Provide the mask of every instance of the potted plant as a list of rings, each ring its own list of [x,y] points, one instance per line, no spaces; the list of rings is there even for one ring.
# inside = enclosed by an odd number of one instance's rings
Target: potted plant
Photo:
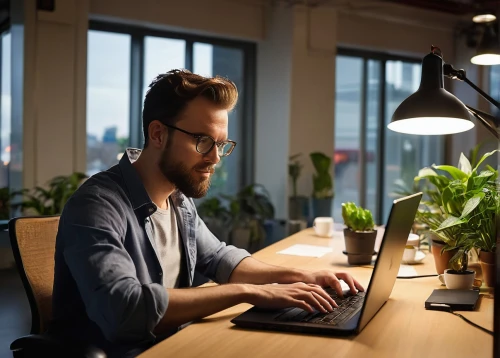
[[[252,184],[243,188],[234,196],[230,196],[221,194],[221,197],[227,201],[231,219],[228,225],[230,231],[229,233],[230,243],[238,247],[247,249],[252,252],[255,251],[264,243],[266,236],[264,225],[266,220],[274,219],[274,207],[270,200],[270,196],[265,187],[259,184]]]
[[[377,234],[372,214],[369,209],[364,209],[350,201],[346,203],[342,203],[342,215],[344,223],[347,227],[344,230],[344,236],[347,256],[348,256],[348,264],[370,264],[374,253],[375,242]]]
[[[211,197],[203,200],[197,207],[197,211],[199,215],[205,223],[209,230],[218,238],[222,241],[228,242],[229,238],[229,233],[227,228],[230,223],[231,219],[231,215],[228,209],[223,205],[221,200],[217,197]]]
[[[332,162],[331,158],[320,152],[314,152],[309,155],[316,171],[313,175],[313,192],[312,197],[313,217],[332,217],[332,201],[334,196],[332,175],[330,171],[331,162]]]
[[[416,216],[427,222],[433,234],[445,243],[440,252],[455,251],[450,260],[451,267],[459,271],[467,270],[468,262],[468,252],[474,248],[478,248],[485,252],[494,252],[496,248],[496,215],[498,215],[498,203],[499,195],[497,185],[498,172],[487,164],[485,170],[479,171],[480,165],[498,150],[484,154],[474,167],[462,152],[458,167],[443,165],[434,165],[430,168],[425,168],[421,170],[415,180],[427,179],[437,187],[430,202],[424,203],[427,209],[419,211]]]
[[[292,183],[292,195],[289,199],[289,220],[304,220],[307,218],[308,200],[307,196],[299,196],[298,193],[297,186],[298,178],[300,177],[303,166],[299,160],[301,153],[293,155],[289,158],[288,169],[289,177]]]
[[[14,202],[13,207],[17,208],[17,207],[21,208],[26,215],[56,215],[61,214],[63,208],[69,198],[78,188],[87,177],[84,173],[76,172],[66,176],[59,176],[55,177],[48,182],[46,188],[37,186],[31,190],[27,189],[23,189],[12,193],[13,198],[19,195],[22,197],[21,202]]]

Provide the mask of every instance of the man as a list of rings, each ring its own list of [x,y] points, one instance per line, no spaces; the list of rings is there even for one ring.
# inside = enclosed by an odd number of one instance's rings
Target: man
[[[128,149],[117,165],[88,179],[67,203],[61,216],[56,245],[52,331],[68,338],[85,340],[101,348],[110,356],[133,356],[176,331],[182,325],[243,302],[264,307],[275,308],[296,306],[309,310],[331,311],[335,303],[322,287],[330,286],[341,292],[340,279],[344,280],[353,292],[364,289],[349,274],[328,271],[312,272],[273,266],[257,261],[248,252],[225,244],[214,237],[197,214],[192,198],[202,198],[208,191],[215,164],[233,151],[236,143],[227,139],[228,113],[237,102],[237,89],[231,81],[221,78],[205,78],[186,71],[175,70],[159,76],[152,83],[145,99],[143,113],[144,147],[143,151]],[[222,285],[191,289],[195,270]]]

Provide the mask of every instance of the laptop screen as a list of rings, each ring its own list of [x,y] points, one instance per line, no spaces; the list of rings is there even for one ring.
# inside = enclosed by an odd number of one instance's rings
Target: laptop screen
[[[408,239],[422,195],[422,193],[417,193],[394,201],[390,213],[372,276],[368,286],[364,304],[359,321],[357,332],[361,331],[368,323],[388,299],[391,293],[396,280],[406,243]]]

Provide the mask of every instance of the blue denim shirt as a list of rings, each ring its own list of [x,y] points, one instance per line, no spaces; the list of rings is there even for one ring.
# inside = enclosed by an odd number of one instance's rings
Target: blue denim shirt
[[[52,332],[74,339],[81,339],[99,346],[110,356],[124,356],[135,349],[144,350],[157,341],[153,331],[168,308],[168,293],[162,284],[163,273],[155,248],[155,241],[152,235],[150,216],[156,209],[156,205],[150,199],[132,163],[140,154],[141,150],[129,149],[117,165],[88,179],[67,202],[61,215],[56,242]],[[193,200],[175,191],[169,199],[175,211],[184,248],[186,280],[183,286],[191,286],[195,271],[219,283],[226,283],[235,267],[246,257],[251,256],[248,252],[221,242],[210,232],[198,215]]]

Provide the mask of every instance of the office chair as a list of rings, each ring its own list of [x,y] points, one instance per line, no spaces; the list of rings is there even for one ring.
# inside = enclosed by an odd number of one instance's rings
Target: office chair
[[[9,221],[9,234],[16,265],[20,275],[29,301],[32,317],[31,334],[19,338],[12,342],[10,348],[15,358],[41,357],[45,356],[56,357],[102,358],[107,356],[101,349],[94,346],[82,343],[59,339],[47,333],[48,326],[51,318],[52,310],[52,295],[54,275],[54,264],[55,244],[59,221],[59,216],[39,216],[37,217],[23,217],[15,218]]]

